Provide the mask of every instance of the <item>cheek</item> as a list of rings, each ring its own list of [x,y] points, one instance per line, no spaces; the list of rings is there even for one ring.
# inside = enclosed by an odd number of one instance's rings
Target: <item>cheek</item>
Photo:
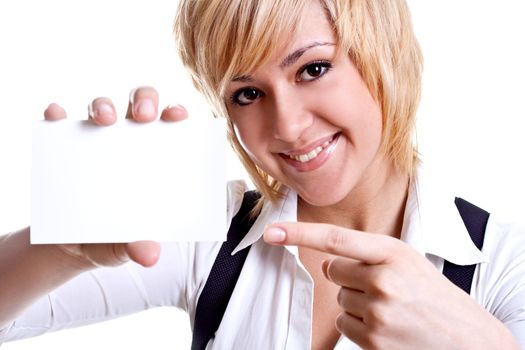
[[[349,137],[351,142],[356,144],[378,145],[381,141],[383,125],[381,110],[375,101],[368,97],[364,96],[359,96],[347,94],[339,97],[334,103],[326,105],[331,116],[331,123],[341,128],[345,134]],[[348,96],[355,96],[349,98]]]
[[[329,108],[337,119],[335,122],[350,136],[350,141],[367,148],[379,148],[382,138],[382,133],[383,125],[381,107],[372,96],[366,84],[361,77],[358,71],[348,58],[340,62],[341,69],[341,73],[336,76],[331,83],[333,88],[331,92],[333,95],[332,104]]]
[[[250,116],[250,118],[246,118],[241,121],[234,123],[237,136],[243,148],[256,166],[274,178],[279,178],[280,170],[275,158],[268,152],[270,147],[269,142],[270,136],[267,131],[272,129],[263,122],[265,118],[255,118],[255,116]]]
[[[373,108],[364,110],[360,112],[360,116],[356,118],[355,127],[352,131],[352,136],[355,141],[355,146],[361,150],[362,155],[366,158],[375,157],[380,148],[382,140],[382,118],[380,110],[374,106]]]
[[[248,118],[244,118],[232,119],[234,127],[235,132],[240,143],[243,148],[250,157],[259,165],[258,158],[262,148],[262,143],[263,139],[261,133],[261,129],[257,122],[256,123],[256,118]]]
[[[349,88],[347,94],[340,96],[338,100],[341,101],[339,106],[334,106],[340,123],[354,141],[369,148],[379,148],[381,142],[383,126],[382,115],[381,109],[379,105],[370,94],[364,83],[360,82]]]
[[[363,112],[367,117],[364,121],[366,130],[370,141],[370,147],[374,147],[377,149],[379,148],[382,141],[383,126],[382,113],[380,108],[374,101],[367,110]]]

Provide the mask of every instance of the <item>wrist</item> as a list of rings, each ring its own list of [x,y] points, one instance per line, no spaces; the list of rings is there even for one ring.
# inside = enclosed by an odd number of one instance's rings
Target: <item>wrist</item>
[[[468,329],[464,328],[462,334],[458,334],[459,344],[462,344],[457,348],[464,349],[485,349],[489,350],[494,349],[519,350],[520,348],[515,338],[508,328],[499,320],[487,311],[477,304],[476,304],[480,309],[483,314],[476,318],[470,319],[469,320],[470,327]],[[462,328],[457,328],[458,330]]]

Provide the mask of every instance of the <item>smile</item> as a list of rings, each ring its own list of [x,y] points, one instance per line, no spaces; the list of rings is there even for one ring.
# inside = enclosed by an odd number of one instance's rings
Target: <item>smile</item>
[[[314,170],[320,167],[329,157],[334,150],[341,133],[339,132],[328,138],[322,139],[307,147],[300,150],[284,153],[280,153],[280,155],[286,162],[297,170],[301,172]]]
[[[321,146],[317,146],[316,148],[305,154],[301,154],[297,156],[291,155],[290,158],[294,159],[302,163],[305,163],[313,159],[319,155],[323,150],[324,149],[329,146],[331,141],[325,141]]]
[[[305,163],[310,161],[316,158],[322,151],[330,146],[338,134],[335,134],[330,140],[326,140],[323,144],[308,152],[308,153],[296,155],[287,155],[292,159],[293,159],[302,163]]]

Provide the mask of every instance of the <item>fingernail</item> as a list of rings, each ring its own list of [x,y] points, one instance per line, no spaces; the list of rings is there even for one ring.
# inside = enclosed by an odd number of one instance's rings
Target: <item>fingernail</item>
[[[113,114],[113,108],[109,105],[105,103],[101,103],[99,104],[98,104],[95,111],[95,115],[98,116],[102,116],[109,115]]]
[[[154,104],[153,103],[150,99],[145,99],[138,104],[135,109],[136,115],[146,116],[150,116],[155,114],[156,113]]]
[[[331,280],[328,274],[328,268],[330,263],[330,259],[327,259],[322,261],[322,271],[324,275],[327,280]]]
[[[89,104],[88,107],[88,113],[91,118],[99,117],[107,115],[110,115],[114,113],[113,108],[109,105],[105,103],[99,103],[94,110],[93,108],[93,104]]]
[[[271,227],[266,230],[266,231],[264,236],[267,243],[279,243],[283,242],[286,238],[286,233],[282,228],[276,227]]]

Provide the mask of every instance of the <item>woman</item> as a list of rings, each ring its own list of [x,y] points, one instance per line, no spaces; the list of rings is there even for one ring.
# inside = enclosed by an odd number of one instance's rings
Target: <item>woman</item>
[[[231,141],[264,198],[258,208],[258,219],[236,249],[252,246],[219,329],[207,347],[221,349],[270,348],[405,348],[518,348],[518,342],[525,345],[522,306],[525,296],[523,253],[525,244],[517,231],[489,221],[483,253],[472,243],[452,201],[433,194],[418,169],[417,151],[412,141],[415,114],[420,92],[421,56],[411,29],[408,10],[404,1],[282,1],[182,1],[176,27],[181,56],[199,90],[208,98],[217,115],[228,117]],[[158,260],[159,246],[151,241],[120,245],[28,246],[28,229],[2,239],[0,263],[4,284],[0,291],[0,322],[6,339],[33,333],[16,327],[19,321],[38,319],[56,322],[51,329],[66,326],[65,315],[74,315],[71,324],[85,323],[157,305],[175,305],[188,311],[193,321],[196,304],[221,243],[163,245],[163,256],[150,271],[133,266],[80,274],[97,266],[116,266],[129,258],[147,267]],[[458,264],[478,264],[470,297],[440,274],[445,260]],[[136,89],[127,115],[140,122],[155,119],[158,97],[152,88]],[[94,100],[90,117],[101,126],[114,123],[115,110],[108,98]],[[229,184],[229,217],[239,208],[245,186],[237,182]],[[160,113],[163,119],[176,120],[186,117],[183,109],[171,106]],[[79,289],[92,301],[71,314]],[[66,282],[52,297],[22,311],[37,298]],[[46,112],[46,119],[62,119],[65,113],[54,104]],[[50,307],[58,302],[65,310]]]

